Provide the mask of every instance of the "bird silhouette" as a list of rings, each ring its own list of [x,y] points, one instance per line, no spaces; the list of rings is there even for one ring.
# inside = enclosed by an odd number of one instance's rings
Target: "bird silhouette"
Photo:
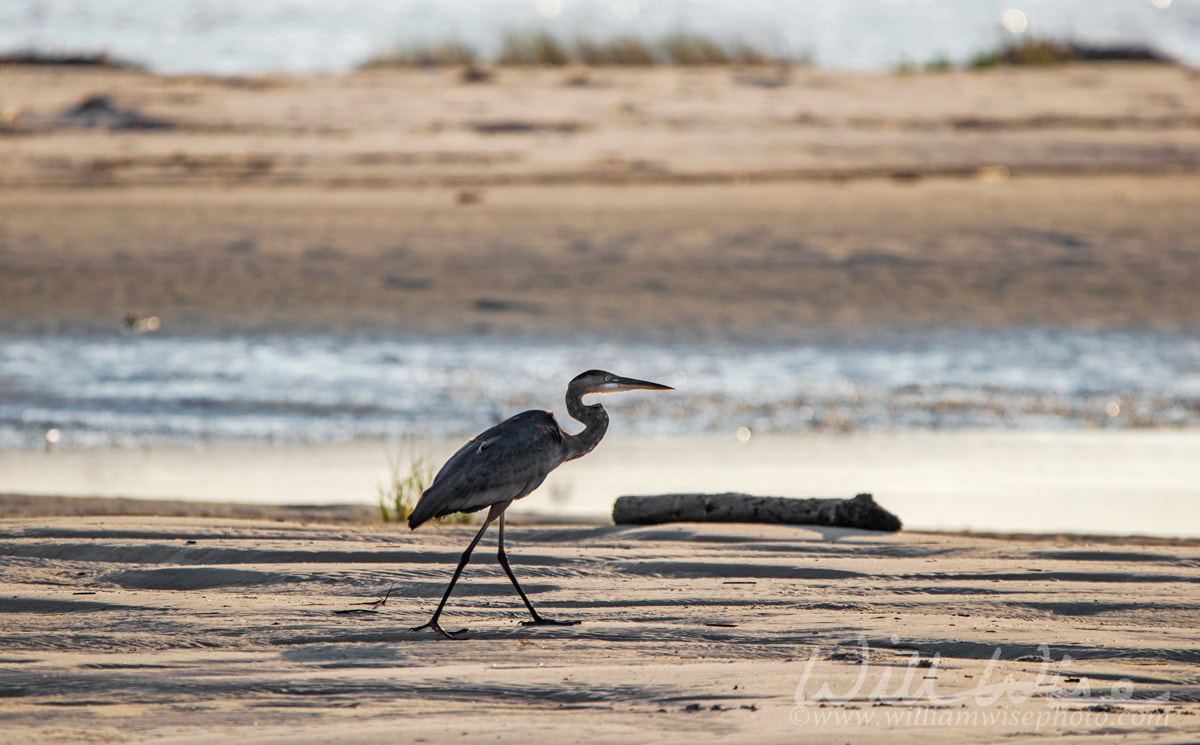
[[[551,412],[538,410],[524,411],[485,431],[461,447],[438,472],[431,486],[424,491],[408,518],[409,529],[414,529],[430,519],[458,512],[471,512],[489,508],[485,521],[462,555],[448,587],[430,621],[412,630],[432,629],[451,638],[467,630],[448,632],[440,626],[439,620],[453,589],[476,546],[493,521],[498,521],[498,560],[533,618],[521,625],[571,625],[578,621],[557,621],[545,618],[533,607],[510,567],[504,545],[504,518],[506,509],[515,501],[531,493],[561,464],[591,452],[604,436],[610,420],[602,405],[583,403],[582,396],[636,390],[674,390],[669,386],[620,376],[601,370],[588,370],[569,382],[565,399],[569,415],[585,425],[584,430],[574,435],[564,432]]]

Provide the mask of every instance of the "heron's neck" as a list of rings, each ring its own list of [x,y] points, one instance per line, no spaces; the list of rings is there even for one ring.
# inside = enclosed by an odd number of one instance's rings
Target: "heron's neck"
[[[582,402],[581,393],[569,388],[566,398],[567,410],[571,417],[585,424],[585,429],[577,435],[565,435],[564,440],[567,451],[567,461],[583,456],[594,449],[603,437],[609,424],[609,418],[604,408],[600,404],[586,405]]]

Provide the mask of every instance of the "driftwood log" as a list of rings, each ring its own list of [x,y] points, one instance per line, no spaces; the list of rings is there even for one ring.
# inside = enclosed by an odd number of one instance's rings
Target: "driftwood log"
[[[649,496],[623,496],[617,499],[613,511],[613,523],[646,525],[673,522],[744,522],[798,524],[854,528],[892,532],[900,530],[902,526],[899,518],[877,504],[871,494],[859,494],[852,499],[820,498],[801,499],[777,497],[761,497],[735,493],[715,494],[684,493]]]

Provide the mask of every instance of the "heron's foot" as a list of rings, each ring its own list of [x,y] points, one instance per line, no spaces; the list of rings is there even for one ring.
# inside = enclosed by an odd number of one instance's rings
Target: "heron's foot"
[[[442,628],[436,618],[420,626],[409,629],[414,632],[426,629],[433,629],[447,638],[452,639],[458,639],[460,635],[465,633],[469,630],[465,628],[450,632]]]
[[[519,622],[523,626],[548,625],[567,626],[581,624],[580,620],[568,620],[566,621],[550,619],[540,616],[536,616],[531,620]]]

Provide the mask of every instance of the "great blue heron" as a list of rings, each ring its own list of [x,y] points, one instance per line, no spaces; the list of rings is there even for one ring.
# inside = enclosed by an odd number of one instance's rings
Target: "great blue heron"
[[[464,445],[448,460],[422,495],[408,518],[408,526],[413,529],[430,519],[458,512],[471,512],[490,507],[483,525],[463,553],[451,580],[431,620],[413,631],[431,628],[450,638],[466,629],[447,633],[437,622],[472,552],[492,522],[498,519],[498,560],[533,618],[521,625],[571,625],[578,621],[555,621],[541,616],[533,607],[510,568],[504,546],[504,514],[511,503],[533,492],[553,469],[565,462],[582,456],[594,449],[605,434],[609,421],[605,408],[598,404],[584,404],[581,397],[595,393],[611,393],[633,390],[672,390],[670,386],[618,376],[601,370],[588,370],[569,382],[565,399],[569,415],[584,424],[584,430],[575,436],[564,432],[550,411],[526,410],[487,430]]]

